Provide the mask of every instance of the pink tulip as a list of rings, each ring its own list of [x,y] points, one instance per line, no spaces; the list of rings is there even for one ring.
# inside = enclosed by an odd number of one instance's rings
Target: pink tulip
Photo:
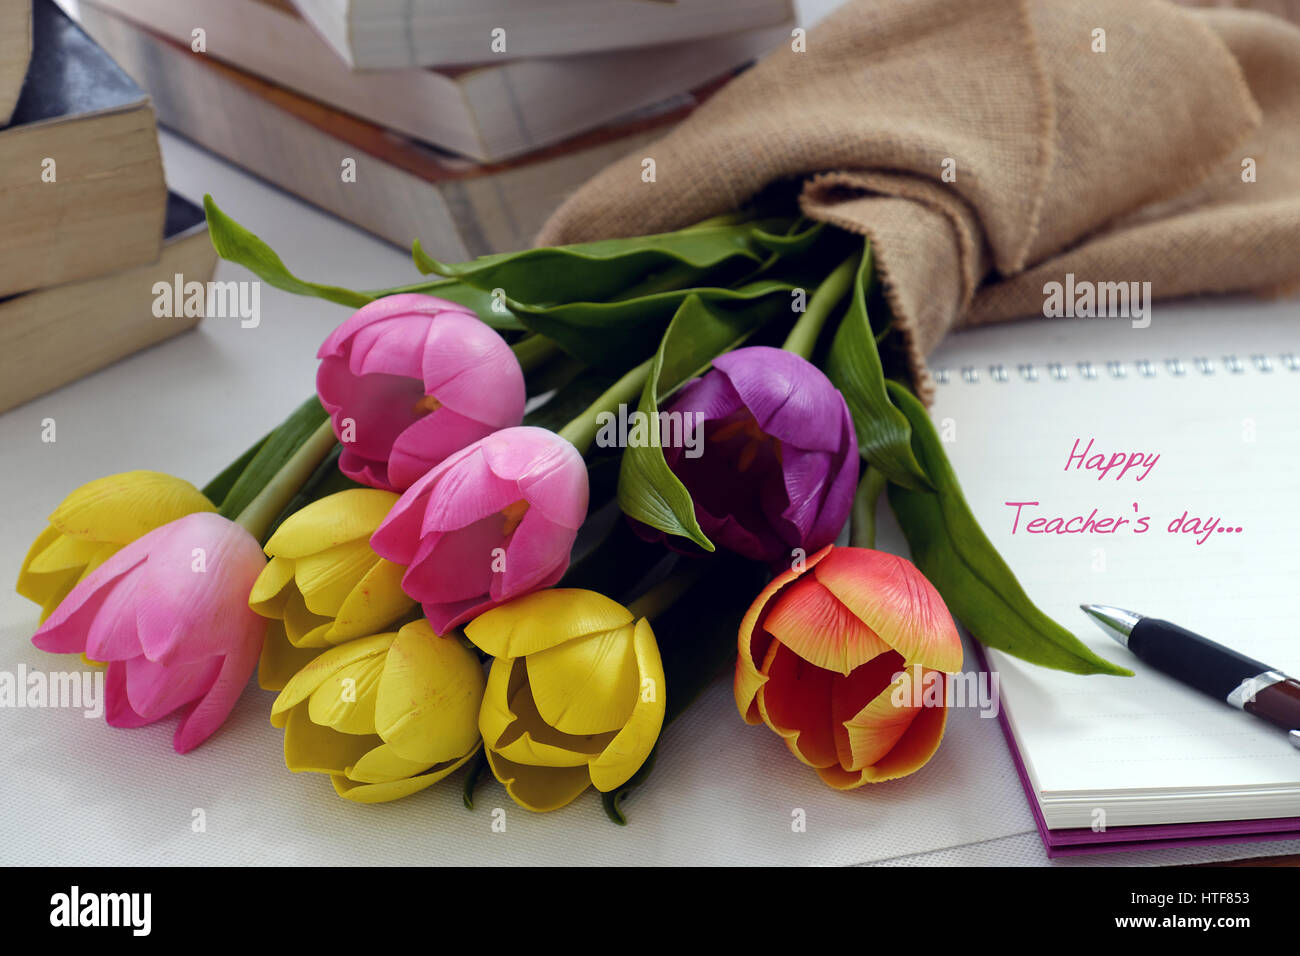
[[[318,352],[317,392],[343,445],[340,468],[348,477],[381,490],[402,491],[449,455],[498,429],[520,424],[524,412],[525,390],[522,369],[507,343],[469,309],[445,300],[421,294],[401,294],[381,298],[362,307],[331,333]]]
[[[382,557],[408,567],[401,584],[409,596],[423,603],[425,615],[439,634],[505,601],[556,583],[567,569],[572,545],[588,508],[588,484],[585,463],[573,445],[553,432],[538,427],[518,427],[501,430],[449,457],[406,490],[370,539],[372,548]]]
[[[257,665],[267,622],[248,608],[248,594],[267,560],[255,539],[243,527],[213,513],[194,513],[162,526],[122,548],[76,586],[32,637],[37,648],[53,653],[83,653],[93,660],[106,662],[106,718],[109,725],[128,728],[147,725],[183,707],[183,715],[174,737],[174,750],[184,754],[208,738],[226,719]]]

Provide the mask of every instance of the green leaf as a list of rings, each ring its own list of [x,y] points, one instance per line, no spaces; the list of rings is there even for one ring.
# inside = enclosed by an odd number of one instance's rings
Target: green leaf
[[[655,348],[665,326],[691,296],[714,305],[741,305],[770,297],[780,300],[781,307],[788,307],[788,294],[797,284],[777,279],[765,279],[733,288],[712,287],[675,289],[631,299],[611,302],[575,302],[543,307],[532,307],[508,299],[508,304],[526,327],[551,339],[569,354],[590,365],[626,364],[628,355],[646,355]]]
[[[202,494],[219,509],[237,478],[243,473],[249,463],[270,437],[269,433],[252,446],[214,478],[202,490]]]
[[[753,236],[754,242],[769,252],[783,257],[805,253],[819,239],[826,228],[826,224],[801,217],[790,225],[785,233],[773,233],[757,227]]]
[[[790,224],[788,218],[719,225],[648,236],[607,240],[485,256],[464,264],[446,264],[426,255],[417,241],[412,253],[420,271],[459,279],[483,291],[502,289],[511,300],[538,305],[565,302],[606,300],[658,271],[684,265],[701,274],[737,258],[758,264],[767,248],[756,241],[757,234],[770,243],[773,230],[782,230]]]
[[[221,505],[220,514],[231,519],[238,517],[296,450],[304,444],[329,417],[314,394],[293,412],[289,417],[268,436],[240,474],[232,483]]]
[[[211,241],[218,254],[225,259],[245,267],[271,286],[294,294],[318,298],[355,309],[384,296],[407,292],[434,295],[473,309],[486,324],[499,330],[518,330],[524,327],[501,301],[495,301],[490,293],[452,279],[445,279],[388,289],[361,291],[307,281],[294,275],[268,244],[224,213],[208,194],[204,201]]]
[[[216,204],[210,195],[205,195],[204,203],[211,242],[220,257],[244,266],[270,285],[295,294],[316,297],[357,309],[373,300],[374,296],[339,287],[308,282],[293,275],[280,258],[264,241],[225,214]]]
[[[951,611],[980,642],[1038,665],[1074,673],[1131,676],[1132,672],[1106,661],[1036,607],[979,526],[966,502],[925,407],[904,387],[891,380],[887,389],[911,424],[913,449],[937,489],[933,492],[920,492],[891,483],[888,489],[889,502],[906,537],[916,565],[937,588]]]
[[[375,298],[407,292],[412,292],[439,297],[472,309],[484,323],[499,331],[515,331],[524,330],[525,326],[511,311],[504,299],[455,279],[441,279],[436,281],[389,289],[375,290],[364,293]]]
[[[648,423],[649,440],[645,447],[628,447],[623,454],[618,496],[621,509],[632,517],[669,534],[687,537],[709,552],[715,549],[698,525],[691,496],[666,463],[660,441],[658,408],[660,401],[682,385],[707,370],[715,357],[738,346],[752,333],[779,314],[788,311],[788,304],[782,298],[772,298],[743,309],[728,309],[721,303],[694,294],[687,296],[673,318],[657,349],[638,409]]]
[[[863,254],[848,310],[841,321],[827,357],[826,374],[843,395],[854,423],[860,455],[895,483],[916,490],[929,489],[930,482],[912,450],[908,420],[891,402],[886,391],[884,372],[866,308],[867,294],[873,273],[870,243],[864,242]]]

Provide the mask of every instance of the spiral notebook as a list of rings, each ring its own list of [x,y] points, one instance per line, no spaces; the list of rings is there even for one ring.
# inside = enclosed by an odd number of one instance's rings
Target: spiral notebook
[[[1143,847],[1171,842],[1293,838],[1300,834],[1300,754],[1277,729],[1152,671],[1084,618],[1079,603],[1111,604],[1178,623],[1292,674],[1300,672],[1300,305],[1216,301],[1157,307],[1151,327],[1138,329],[1125,319],[1059,319],[1009,324],[955,334],[930,358],[938,385],[932,413],[975,516],[1035,602],[1098,653],[1135,671],[1135,677],[1079,676],[1040,668],[994,650],[984,651],[999,682],[1000,718],[1049,854]]]

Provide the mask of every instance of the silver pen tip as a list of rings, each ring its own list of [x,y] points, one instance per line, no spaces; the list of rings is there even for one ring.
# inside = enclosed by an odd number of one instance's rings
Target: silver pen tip
[[[1134,612],[1108,605],[1094,604],[1081,604],[1080,608],[1093,620],[1102,631],[1119,643],[1127,647],[1129,637],[1137,623],[1142,620],[1142,616]]]
[[[1292,745],[1299,749],[1300,749],[1300,729],[1294,729],[1289,731],[1288,738]]]

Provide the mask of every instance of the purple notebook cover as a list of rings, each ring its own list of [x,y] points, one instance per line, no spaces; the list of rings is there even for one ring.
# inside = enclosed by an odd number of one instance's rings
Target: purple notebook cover
[[[998,718],[1037,827],[1049,858],[1089,853],[1152,849],[1178,846],[1300,839],[1300,817],[1114,827],[1101,832],[1088,828],[1048,829],[1035,792],[1004,709],[999,708]],[[983,670],[990,670],[988,659],[978,642],[971,641]]]

